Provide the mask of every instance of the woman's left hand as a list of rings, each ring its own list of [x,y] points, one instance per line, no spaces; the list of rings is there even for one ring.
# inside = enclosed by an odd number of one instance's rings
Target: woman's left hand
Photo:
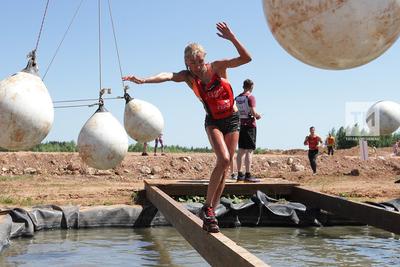
[[[218,28],[219,33],[217,33],[218,36],[225,39],[230,40],[231,40],[235,37],[233,33],[225,22],[220,22],[216,24],[217,30]]]

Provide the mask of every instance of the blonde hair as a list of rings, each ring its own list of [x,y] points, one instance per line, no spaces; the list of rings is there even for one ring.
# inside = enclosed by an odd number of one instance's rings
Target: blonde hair
[[[206,53],[205,49],[199,44],[197,43],[190,43],[185,47],[184,54],[184,59],[186,64],[187,60],[192,59],[198,55],[203,55],[203,57]]]

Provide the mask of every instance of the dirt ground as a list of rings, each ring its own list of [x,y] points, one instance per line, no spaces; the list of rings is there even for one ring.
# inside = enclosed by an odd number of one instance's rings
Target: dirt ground
[[[203,179],[208,178],[214,165],[215,157],[212,153],[194,153],[141,156],[137,153],[129,153],[120,166],[114,169],[102,171],[88,167],[81,161],[78,153],[45,153],[23,152],[1,152],[0,157],[0,208],[21,206],[28,207],[39,204],[48,204],[65,205],[70,204],[86,206],[93,205],[132,204],[132,197],[135,191],[144,188],[143,179],[163,179],[167,180],[184,179]],[[338,150],[333,157],[322,153],[318,158],[318,175],[312,177],[306,150],[271,151],[267,154],[255,155],[253,160],[252,173],[257,177],[266,179],[279,178],[299,183],[311,189],[360,201],[370,200],[379,202],[400,197],[400,183],[394,183],[400,179],[400,157],[392,157],[390,149],[379,149],[375,152],[370,154],[370,158],[366,161],[361,161],[358,156],[359,152],[358,147],[347,150]]]

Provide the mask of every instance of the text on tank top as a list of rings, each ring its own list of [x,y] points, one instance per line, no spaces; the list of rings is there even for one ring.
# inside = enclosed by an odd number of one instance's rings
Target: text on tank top
[[[221,119],[229,117],[233,114],[233,109],[234,103],[233,92],[231,86],[227,80],[220,77],[215,73],[212,78],[208,84],[204,85],[199,78],[195,76],[194,79],[192,88],[197,97],[201,100],[206,111],[208,115],[215,119]]]

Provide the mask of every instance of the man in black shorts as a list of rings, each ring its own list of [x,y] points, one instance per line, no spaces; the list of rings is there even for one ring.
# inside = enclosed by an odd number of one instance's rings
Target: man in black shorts
[[[249,79],[246,79],[243,84],[244,91],[239,95],[235,98],[237,106],[239,110],[240,122],[239,147],[237,158],[237,166],[238,174],[237,181],[259,182],[259,179],[253,178],[250,171],[252,160],[252,156],[253,152],[256,148],[256,120],[260,120],[261,116],[260,114],[256,112],[256,98],[252,95],[253,85],[253,81]],[[245,175],[241,170],[243,160],[244,160],[245,170]]]

